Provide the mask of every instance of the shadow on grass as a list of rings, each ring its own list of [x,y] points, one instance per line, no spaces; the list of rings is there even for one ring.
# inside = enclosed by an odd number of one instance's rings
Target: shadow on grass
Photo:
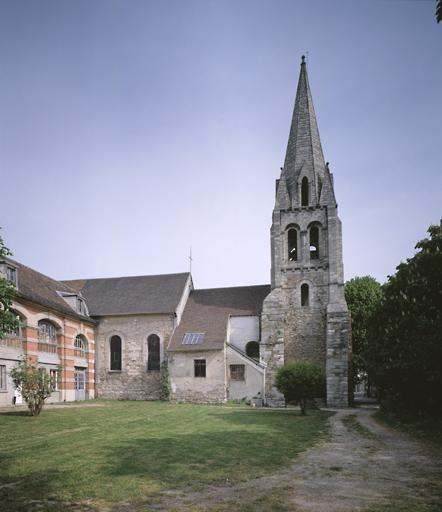
[[[335,414],[334,412],[322,411],[309,411],[306,415],[302,415],[299,411],[284,409],[278,410],[260,409],[252,410],[234,410],[229,414],[218,414],[215,411],[207,415],[215,418],[220,421],[228,423],[232,425],[253,427],[255,426],[260,429],[267,429],[283,433],[287,433],[295,437],[302,436],[315,437],[323,433],[327,423],[327,419]]]
[[[55,483],[63,480],[63,473],[58,471],[36,472],[38,471],[28,472],[21,478],[10,478],[8,469],[13,463],[12,457],[0,452],[1,469],[0,484],[0,511],[11,512],[65,512],[71,510],[89,512],[95,512],[95,508],[81,506],[78,504],[69,504],[59,501],[52,495]]]
[[[32,417],[29,412],[29,410],[13,410],[15,411],[10,411],[0,412],[0,417],[3,416],[26,416],[30,418],[32,418]]]
[[[215,483],[225,483],[227,478],[231,481],[248,480],[279,469],[288,464],[300,452],[311,446],[319,436],[317,426],[315,432],[309,430],[301,434],[291,432],[286,428],[278,428],[274,421],[271,423],[272,431],[266,431],[266,425],[261,416],[258,431],[222,431],[186,434],[169,437],[141,438],[124,440],[108,451],[105,472],[109,477],[141,477],[159,486],[203,485]],[[231,421],[244,424],[245,419],[239,411]]]

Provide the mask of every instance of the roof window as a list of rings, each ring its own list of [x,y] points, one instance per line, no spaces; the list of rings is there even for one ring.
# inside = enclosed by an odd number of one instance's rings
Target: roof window
[[[185,333],[182,342],[183,345],[195,345],[203,343],[204,339],[205,333]]]

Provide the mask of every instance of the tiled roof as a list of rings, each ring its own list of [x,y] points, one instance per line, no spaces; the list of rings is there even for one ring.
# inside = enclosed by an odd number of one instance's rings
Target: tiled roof
[[[173,351],[194,351],[219,350],[223,348],[227,333],[227,326],[229,315],[260,315],[262,308],[263,300],[270,292],[270,285],[251,286],[194,290],[190,294],[180,324],[175,331],[167,349]],[[204,342],[194,345],[182,344],[184,334],[193,333],[204,333]]]
[[[190,274],[186,273],[171,274],[92,279],[69,281],[63,281],[66,285],[80,291],[85,299],[91,316],[103,316],[137,314],[165,314],[174,313],[184,292],[185,286]]]
[[[88,317],[81,315],[75,312],[57,292],[77,293],[76,291],[63,282],[55,280],[16,261],[8,258],[4,259],[18,268],[17,275],[18,282],[17,291],[17,298],[21,297],[43,306],[53,309],[61,313],[70,315],[83,320],[94,321]]]

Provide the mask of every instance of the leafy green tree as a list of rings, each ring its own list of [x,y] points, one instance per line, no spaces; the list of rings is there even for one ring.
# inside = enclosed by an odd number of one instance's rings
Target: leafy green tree
[[[18,325],[18,320],[11,310],[10,310],[15,293],[15,286],[9,281],[3,277],[0,277],[0,339],[5,337],[7,333],[15,329]],[[0,260],[13,254],[10,251],[5,245],[1,236],[0,237]]]
[[[305,362],[295,362],[286,364],[278,370],[276,377],[276,385],[278,390],[283,393],[286,402],[298,402],[301,408],[301,413],[305,416],[306,410],[307,400],[323,396],[325,385],[325,376],[321,367],[313,363]]]
[[[382,296],[382,288],[379,282],[374,278],[370,276],[356,277],[346,282],[345,287],[345,297],[351,313],[352,323],[352,361],[353,383],[365,382],[368,396],[370,396],[370,380],[367,367],[368,330],[374,314],[379,306]]]
[[[23,359],[9,372],[15,387],[21,394],[28,406],[31,415],[35,416],[39,415],[43,407],[45,399],[50,396],[54,388],[54,383],[44,369],[39,367],[27,359]]]
[[[380,394],[381,404],[385,409],[421,414],[442,415],[442,236],[442,220],[440,225],[433,225],[428,228],[429,237],[417,243],[416,247],[418,251],[414,256],[398,266],[395,275],[390,277],[384,288],[384,297],[372,320],[368,357],[369,372]]]

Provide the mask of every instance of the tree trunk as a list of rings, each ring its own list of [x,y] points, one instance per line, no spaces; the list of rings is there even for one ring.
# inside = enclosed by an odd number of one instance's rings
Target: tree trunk
[[[304,415],[306,415],[306,399],[304,398],[303,397],[300,401],[301,414]]]

